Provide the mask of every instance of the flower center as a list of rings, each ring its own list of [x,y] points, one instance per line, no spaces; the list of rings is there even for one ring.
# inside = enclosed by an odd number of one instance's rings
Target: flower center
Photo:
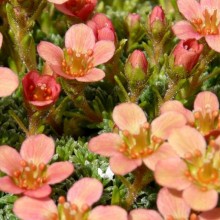
[[[65,73],[73,77],[81,77],[85,75],[91,68],[93,68],[92,60],[93,50],[89,50],[85,53],[76,52],[70,48],[66,49],[64,49],[64,58],[62,62],[62,68]]]
[[[125,155],[127,157],[131,159],[144,158],[153,153],[159,146],[162,142],[163,140],[155,136],[151,137],[151,133],[149,124],[145,123],[141,128],[140,126],[140,133],[136,135],[132,134],[125,130],[120,133],[121,136],[124,141],[123,145],[119,146],[119,151]]]
[[[218,178],[218,173],[217,169],[213,168],[211,164],[209,162],[208,164],[204,164],[203,166],[198,169],[197,176],[199,181],[203,183],[207,184],[215,182]]]
[[[89,207],[87,204],[85,204],[80,207],[79,207],[75,204],[69,202],[68,203],[62,195],[59,199],[58,204],[59,219],[72,220],[82,220],[82,219],[86,220],[88,215]]]
[[[47,173],[46,175],[47,168],[45,164],[43,163],[42,163],[37,166],[35,164],[31,163],[27,163],[27,162],[23,160],[20,162],[23,170],[18,170],[13,172],[13,176],[12,177],[15,183],[15,184],[21,188],[28,190],[32,190],[36,189],[40,187],[46,182],[47,182]]]
[[[52,93],[52,92],[50,88],[48,88],[46,84],[42,83],[37,83],[37,85],[30,85],[28,89],[29,89],[31,99],[34,101],[44,101],[51,100],[52,96],[51,97]]]
[[[200,19],[202,18],[194,19],[193,19],[192,23],[198,33],[204,35],[215,35],[219,34],[219,32],[218,28],[219,22],[217,18],[217,10],[213,10],[215,11],[211,14],[206,8],[204,12],[203,11],[204,20]]]

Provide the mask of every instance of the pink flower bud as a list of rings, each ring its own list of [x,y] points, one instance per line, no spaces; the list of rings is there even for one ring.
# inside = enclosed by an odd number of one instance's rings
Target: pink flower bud
[[[39,108],[43,108],[52,104],[58,99],[61,89],[60,85],[58,84],[53,76],[45,75],[41,75],[36,71],[31,71],[25,75],[22,81],[25,100],[31,104]]]
[[[174,56],[174,61],[175,65],[179,66],[183,66],[189,73],[196,64],[197,63],[201,53],[202,53],[203,47],[203,45],[198,43],[195,39],[191,39],[187,40],[182,40],[177,44],[172,53]]]
[[[128,15],[126,19],[127,24],[129,28],[133,28],[134,27],[140,23],[140,15],[135,13],[132,13]]]
[[[148,64],[147,60],[144,53],[143,52],[139,50],[135,50],[129,57],[128,59],[128,63],[130,63],[134,69],[139,68],[144,72],[146,73],[147,72]]]
[[[150,26],[152,26],[154,22],[159,20],[160,21],[163,23],[165,22],[165,15],[163,10],[161,6],[155,6],[149,16],[150,22]]]
[[[93,29],[94,35],[95,33],[96,39],[97,41],[104,40],[108,40],[116,42],[115,41],[116,39],[114,27],[111,21],[105,14],[99,13],[98,13],[90,20],[87,23],[88,26]]]

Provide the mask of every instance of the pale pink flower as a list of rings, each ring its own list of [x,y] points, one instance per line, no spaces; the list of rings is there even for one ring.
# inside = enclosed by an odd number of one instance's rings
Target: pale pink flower
[[[127,220],[127,215],[126,211],[121,208],[117,206],[98,206],[91,210],[92,205],[99,200],[102,194],[103,188],[102,184],[97,180],[93,178],[83,178],[76,182],[69,190],[67,194],[67,202],[63,196],[59,198],[58,208],[55,204],[52,199],[38,200],[27,197],[23,197],[15,202],[13,210],[16,215],[23,220],[31,220],[35,219],[40,220],[53,220],[72,219],[95,220],[111,220],[115,219],[120,220]],[[27,206],[29,207],[27,210]]]
[[[177,3],[180,11],[188,21],[179,21],[173,26],[173,30],[175,34],[179,38],[183,40],[190,39],[194,39],[198,40],[204,36],[208,45],[215,51],[220,52],[220,0],[200,0],[200,2],[193,0],[178,0]]]
[[[38,198],[42,198],[47,196],[51,193],[51,188],[48,184],[54,184],[58,183],[62,181],[72,174],[74,168],[71,162],[57,162],[47,166],[47,164],[52,158],[55,148],[53,139],[46,136],[42,134],[39,135],[31,136],[26,139],[23,143],[20,150],[20,154],[13,148],[6,145],[0,146],[0,170],[8,175],[0,178],[0,190],[8,193],[17,194],[23,194],[32,197]]]
[[[185,125],[184,127],[173,130],[168,139],[168,142],[179,157],[172,157],[158,162],[155,169],[155,180],[161,185],[181,191],[183,191],[183,197],[187,204],[193,209],[197,211],[207,211],[214,208],[217,204],[218,198],[218,192],[220,185],[220,148],[209,145],[207,146],[205,139],[196,129]]]
[[[190,111],[183,106],[180,102],[175,100],[173,101],[169,101],[163,104],[160,110],[162,114],[169,111],[174,111],[178,112],[182,114],[186,117],[188,124],[194,127],[198,130],[204,135],[206,136],[216,134],[214,133],[219,134],[220,123],[219,106],[219,102],[217,97],[214,93],[207,91],[203,91],[205,92],[200,92],[196,97],[195,101],[194,102],[194,108],[193,112]]]
[[[37,49],[40,56],[47,61],[55,73],[65,78],[70,79],[75,79],[78,81],[87,82],[91,82],[98,81],[104,78],[105,74],[102,70],[95,67],[106,62],[111,59],[114,54],[115,48],[114,43],[110,41],[101,40],[96,43],[94,34],[91,28],[84,24],[76,24],[71,27],[66,33],[65,38],[65,47],[63,50],[59,47],[51,43],[43,41],[38,45]]]
[[[19,84],[19,80],[17,75],[11,70],[8,68],[4,67],[0,67],[0,97],[3,97],[11,95],[17,88]]]
[[[147,123],[147,119],[142,109],[137,105],[133,103],[124,103],[115,107],[113,111],[113,119],[118,129],[118,133],[104,133],[90,140],[88,146],[91,151],[102,155],[110,157],[110,168],[115,174],[124,175],[134,170],[144,162],[146,166],[153,170],[158,160],[164,158],[169,157],[175,154],[171,149],[167,143],[163,143],[168,137],[173,128],[181,127],[185,125],[186,121],[184,117],[181,114],[173,112],[167,112],[170,114],[164,114],[154,120],[151,124]]]
[[[88,18],[95,8],[97,3],[97,0],[48,0],[49,2],[54,3],[56,8],[63,13],[67,15],[76,17],[82,20],[86,20]]]
[[[182,198],[182,193],[175,190],[171,190],[166,188],[162,188],[159,192],[158,194],[157,201],[157,207],[159,211],[143,209],[136,209],[131,211],[129,215],[129,220],[154,220],[183,219],[188,219],[190,214],[190,208]]]

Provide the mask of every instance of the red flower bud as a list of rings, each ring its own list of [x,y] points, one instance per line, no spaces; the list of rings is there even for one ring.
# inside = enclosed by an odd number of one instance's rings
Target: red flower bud
[[[149,16],[150,24],[151,28],[154,22],[159,20],[160,21],[163,23],[165,22],[165,15],[163,10],[161,6],[155,6]]]
[[[188,40],[182,40],[177,44],[172,53],[174,56],[174,61],[175,65],[180,66],[182,66],[186,69],[189,73],[196,64],[197,63],[201,53],[202,53],[203,47],[203,45],[198,43],[195,39],[190,39]]]
[[[54,103],[58,99],[61,89],[60,85],[58,84],[53,76],[45,75],[41,75],[36,71],[31,71],[25,75],[22,81],[24,96],[26,101],[39,108],[45,107]]]
[[[135,13],[131,13],[130,15],[129,13],[126,19],[127,24],[129,28],[133,28],[134,27],[140,23],[140,15]]]

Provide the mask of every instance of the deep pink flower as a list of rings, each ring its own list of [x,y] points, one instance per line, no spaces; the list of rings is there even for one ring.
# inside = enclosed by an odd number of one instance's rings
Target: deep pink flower
[[[60,182],[67,178],[70,174],[71,175],[74,169],[72,163],[68,162],[59,162],[48,165],[47,164],[52,158],[55,148],[53,139],[46,136],[42,134],[39,135],[31,136],[26,139],[23,143],[21,147],[20,154],[13,148],[6,145],[0,146],[0,170],[8,175],[0,178],[0,190],[6,192],[14,194],[23,194],[31,197],[40,198],[46,197],[50,194],[51,190],[49,184],[55,184]]]
[[[87,22],[87,24],[93,31],[95,35],[97,41],[104,40],[109,40],[115,42],[116,40],[116,36],[115,32],[114,27],[111,20],[104,14],[100,13],[94,15],[92,19]]]
[[[23,87],[24,96],[26,101],[37,107],[45,107],[54,103],[55,103],[59,96],[61,90],[61,86],[56,81],[54,77],[49,75],[41,75],[36,71],[31,71],[25,75],[22,81]]]
[[[55,73],[65,78],[70,79],[75,79],[79,81],[86,82],[91,82],[98,81],[104,78],[105,74],[102,70],[94,67],[106,62],[111,59],[114,54],[115,49],[114,42],[102,40],[95,43],[95,37],[93,32],[91,28],[86,25],[82,24],[78,24],[73,26],[66,32],[65,39],[65,47],[63,50],[59,47],[51,43],[43,41],[38,45],[37,49],[40,56],[47,61]]]
[[[3,97],[11,95],[16,89],[18,87],[19,83],[18,77],[13,71],[8,68],[4,67],[0,67],[0,97]]]
[[[154,22],[161,21],[159,22],[165,23],[165,15],[163,10],[161,6],[155,6],[149,16],[149,20],[151,28],[154,24]]]
[[[82,20],[86,20],[93,11],[96,6],[97,2],[97,0],[48,0],[49,2],[54,3],[56,8],[63,13],[70,16],[74,16],[81,19]]]
[[[198,40],[204,36],[208,45],[215,51],[220,52],[220,0],[200,0],[200,2],[193,0],[178,0],[177,3],[180,11],[188,21],[179,21],[173,26],[173,30],[175,34],[179,38],[183,40],[190,39],[194,39]]]
[[[23,197],[15,202],[13,210],[16,215],[23,220],[31,220],[35,219],[40,220],[62,220],[57,216],[62,216],[62,219],[72,219],[95,220],[111,220],[115,219],[120,220],[127,220],[127,215],[126,211],[121,208],[117,206],[98,206],[91,210],[91,206],[97,201],[98,201],[101,196],[103,188],[102,184],[97,180],[93,178],[83,178],[76,182],[69,190],[67,194],[67,202],[64,197],[60,197],[58,206],[57,208],[53,200],[48,199],[42,200],[38,200],[31,198],[27,197]],[[27,206],[29,207],[27,210]]]
[[[174,49],[172,54],[174,55],[174,61],[175,65],[179,66],[183,66],[186,71],[190,72],[192,69],[197,63],[201,54],[203,49],[203,45],[198,43],[195,39],[190,39],[188,40],[182,40],[178,43]]]
[[[151,124],[147,123],[147,119],[144,112],[139,106],[133,103],[124,103],[115,107],[113,111],[113,119],[118,129],[118,133],[104,133],[90,140],[88,146],[91,151],[102,155],[110,157],[110,167],[113,172],[120,175],[124,175],[134,170],[144,162],[146,166],[153,170],[157,161],[163,158],[169,157],[175,154],[166,143],[162,144],[168,137],[173,128],[181,127],[185,125],[186,121],[182,115],[174,112],[169,112],[170,114],[163,115],[155,119]]]
[[[217,205],[218,197],[218,190],[220,186],[220,171],[219,162],[220,148],[209,145],[207,146],[205,139],[197,130],[188,126],[184,126],[184,127],[173,130],[168,139],[168,142],[179,157],[172,157],[158,162],[155,169],[155,177],[157,182],[161,185],[181,191],[183,191],[183,197],[187,204],[193,209],[197,211],[207,211],[213,209]]]

